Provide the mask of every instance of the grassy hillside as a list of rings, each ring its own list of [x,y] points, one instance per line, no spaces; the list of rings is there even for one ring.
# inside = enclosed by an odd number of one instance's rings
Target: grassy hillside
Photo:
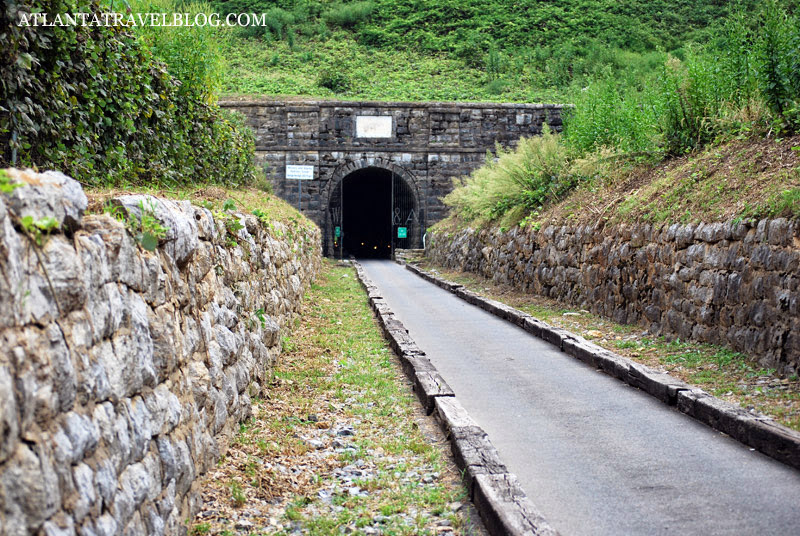
[[[569,0],[520,2],[509,0],[382,0],[349,2],[293,0],[212,0],[211,8],[223,12],[266,12],[270,22],[269,28],[225,29],[220,50],[229,63],[222,91],[227,94],[292,95],[372,99],[431,100],[563,101],[597,75],[608,73],[644,80],[664,63],[668,52],[682,58],[688,43],[707,41],[710,28],[727,15],[730,3],[714,1],[664,0],[634,0],[622,3],[611,0]],[[758,1],[744,0],[741,9],[752,10]]]
[[[495,222],[504,227],[518,223],[538,225],[550,220],[607,221],[688,221],[779,216],[800,217],[800,73],[800,15],[776,0],[765,0],[756,13],[738,10],[710,31],[707,45],[690,47],[683,59],[670,55],[656,76],[645,80],[601,74],[576,95],[565,122],[563,135],[546,135],[521,141],[515,151],[499,151],[499,157],[456,184],[455,190],[444,199],[459,221],[477,225]]]

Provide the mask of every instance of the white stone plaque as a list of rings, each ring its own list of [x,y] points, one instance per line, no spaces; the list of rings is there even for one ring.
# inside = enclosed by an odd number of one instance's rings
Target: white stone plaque
[[[393,134],[392,116],[356,116],[356,137],[361,138],[391,138]]]
[[[314,180],[314,165],[286,165],[285,175],[286,179],[299,180]]]

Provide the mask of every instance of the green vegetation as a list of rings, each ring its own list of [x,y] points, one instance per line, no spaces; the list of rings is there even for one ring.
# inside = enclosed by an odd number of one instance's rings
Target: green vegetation
[[[256,503],[253,534],[290,534],[296,531],[318,536],[344,532],[361,533],[367,527],[394,535],[435,535],[445,525],[455,534],[471,534],[467,510],[460,507],[466,499],[459,472],[448,461],[440,446],[425,437],[433,434],[433,423],[423,416],[396,359],[383,338],[353,269],[326,260],[304,303],[301,323],[296,321],[292,335],[284,340],[283,353],[269,388],[269,400],[255,400],[253,418],[242,424],[228,452],[204,486],[217,502],[204,501],[204,507],[212,515],[201,515],[205,533],[221,535],[232,528],[232,510],[245,506],[236,517],[249,516],[247,508]],[[352,477],[343,477],[356,469]]]
[[[22,182],[13,182],[6,170],[0,168],[0,194],[9,194],[13,192],[16,188],[24,186]]]
[[[708,28],[728,14],[728,4],[710,1],[688,2],[673,0],[615,2],[611,0],[560,0],[553,2],[522,3],[505,0],[385,0],[345,2],[337,0],[212,0],[212,7],[222,12],[266,12],[269,27],[225,31],[222,47],[234,74],[222,85],[225,93],[311,96],[398,100],[471,100],[570,101],[572,94],[605,72],[615,77],[625,75],[641,79],[664,63],[667,51],[682,57],[688,43],[708,41]],[[335,71],[340,79],[333,85],[328,77],[317,77],[320,70]],[[759,2],[747,0],[742,7],[751,11]]]
[[[560,140],[549,135],[522,142],[514,153],[500,151],[498,163],[489,162],[460,184],[445,200],[460,220],[476,224],[497,221],[502,225],[537,222],[545,208],[560,201],[576,186],[593,192],[629,181],[641,166],[735,140],[759,137],[788,137],[800,131],[800,18],[774,0],[769,0],[752,18],[741,8],[708,34],[709,42],[703,46],[690,46],[682,51],[683,60],[671,55],[660,68],[642,78],[630,73],[620,78],[607,69],[576,95],[574,108],[566,111],[564,133]],[[619,217],[634,214],[650,221],[664,221],[673,216],[684,221],[707,215],[718,217],[710,209],[716,198],[734,206],[737,200],[727,195],[727,170],[716,170],[702,165],[682,176],[661,175],[616,203]],[[741,208],[733,214],[725,209],[718,214],[732,217],[797,216],[798,167],[784,166],[783,170],[761,187],[769,189],[770,198]],[[707,206],[676,214],[699,201]],[[766,148],[775,153],[787,152],[779,148]],[[793,152],[797,141],[788,140]],[[743,184],[743,194],[753,184]],[[715,174],[718,180],[705,180]],[[789,162],[798,160],[790,155]]]
[[[35,220],[31,215],[20,217],[19,222],[22,229],[39,247],[42,247],[47,236],[53,231],[58,229],[59,225],[56,219],[50,216],[37,220]]]
[[[151,199],[146,205],[144,201],[139,201],[138,214],[133,215],[129,213],[124,206],[108,203],[104,206],[103,211],[124,224],[139,245],[144,249],[152,252],[157,248],[160,240],[166,237],[169,229],[161,224],[155,213],[156,208],[154,203]]]
[[[468,178],[462,187],[458,187],[445,198],[445,202],[452,207],[454,215],[465,221],[493,221],[510,211],[519,218],[537,210],[548,202],[553,202],[572,189],[577,179],[576,174],[570,168],[569,158],[565,145],[561,143],[559,137],[546,130],[541,137],[520,140],[516,150],[508,151],[498,148],[496,161],[491,155],[487,155],[486,163]]]
[[[626,152],[644,152],[673,155],[683,154],[718,139],[744,134],[775,132],[788,133],[800,130],[800,19],[774,0],[768,0],[754,17],[743,11],[736,11],[710,34],[708,45],[688,47],[682,59],[672,56],[647,80],[601,76],[574,100],[575,108],[567,122],[565,136],[567,143],[577,150],[588,151],[604,146],[611,146]]]
[[[253,137],[241,120],[213,105],[213,81],[217,75],[212,54],[202,47],[209,41],[185,31],[131,33],[126,27],[69,25],[43,26],[18,25],[21,16],[32,12],[65,13],[101,13],[105,8],[99,0],[9,0],[0,9],[0,29],[3,45],[0,55],[0,166],[33,166],[58,169],[89,185],[161,184],[166,185],[217,182],[239,185],[253,181]],[[200,45],[199,55],[192,49]]]

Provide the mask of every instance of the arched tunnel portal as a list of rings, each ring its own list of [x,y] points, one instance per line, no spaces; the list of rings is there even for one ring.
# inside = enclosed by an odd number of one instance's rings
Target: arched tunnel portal
[[[328,201],[329,225],[325,230],[326,240],[331,245],[330,253],[336,257],[353,255],[357,258],[391,258],[395,249],[420,248],[423,225],[419,193],[411,174],[395,166],[366,165],[345,174],[331,187]]]

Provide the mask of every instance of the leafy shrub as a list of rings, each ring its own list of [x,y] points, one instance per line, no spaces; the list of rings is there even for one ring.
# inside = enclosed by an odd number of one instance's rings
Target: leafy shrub
[[[757,55],[760,65],[758,72],[758,84],[764,99],[769,107],[783,123],[783,127],[790,131],[800,131],[800,17],[791,15],[775,0],[768,0],[762,13],[761,22],[763,29],[760,40],[757,44]]]
[[[316,82],[319,87],[327,88],[336,93],[343,93],[349,90],[351,86],[351,82],[349,77],[340,64],[335,64],[331,66],[324,67],[320,72]]]
[[[486,71],[491,81],[497,80],[505,71],[506,67],[506,63],[499,50],[495,42],[489,46],[486,59]]]
[[[223,72],[222,63],[215,36],[215,29],[211,26],[187,27],[183,26],[167,27],[136,26],[134,30],[142,39],[156,58],[166,63],[169,74],[181,82],[179,92],[206,101],[212,100],[215,93],[219,88]],[[174,11],[175,7],[172,0],[137,0],[130,2],[133,12],[153,13]],[[211,9],[207,4],[186,2],[181,4],[180,9],[193,16],[199,13],[210,13]]]
[[[486,51],[489,47],[490,39],[478,31],[473,30],[459,36],[461,37],[454,46],[453,55],[464,62],[468,66],[474,68],[479,68],[483,67],[486,56]]]
[[[510,84],[506,81],[502,79],[494,79],[486,85],[486,90],[488,94],[495,95],[500,95],[506,91]]]
[[[564,110],[564,136],[567,144],[581,152],[587,152],[603,147],[614,147],[625,152],[645,152],[655,150],[657,141],[657,118],[656,107],[649,92],[638,88],[630,81],[620,80],[609,72],[573,95],[574,108]]]
[[[295,18],[292,13],[289,12],[277,7],[273,7],[265,12],[266,17],[267,28],[272,32],[275,37],[279,39],[287,36],[287,33],[291,27],[295,22]]]
[[[609,70],[593,81],[582,91],[574,95],[575,108],[565,116],[565,136],[571,147],[584,152],[603,146],[612,146],[624,152],[663,152],[667,154],[680,154],[697,149],[723,136],[732,136],[764,128],[764,133],[772,115],[774,126],[786,132],[800,131],[800,21],[777,2],[767,2],[757,17],[746,11],[737,11],[711,34],[712,40],[706,47],[688,46],[681,51],[682,60],[672,55],[665,61],[658,78],[620,77]]]
[[[724,95],[718,82],[719,74],[710,60],[701,56],[689,56],[684,64],[673,57],[666,63],[662,81],[661,110],[665,152],[672,154],[681,154],[701,146],[713,140],[716,133],[716,124],[727,95]]]
[[[0,67],[0,100],[8,111],[0,116],[1,165],[9,165],[16,151],[17,165],[60,169],[86,184],[96,185],[151,184],[171,185],[198,182],[246,183],[253,179],[254,137],[240,119],[209,102],[210,91],[202,89],[203,69],[190,64],[183,72],[178,61],[173,62],[186,77],[201,74],[197,80],[187,78],[189,88],[182,90],[181,82],[169,74],[167,66],[154,58],[148,46],[123,27],[89,26],[17,26],[18,14],[41,10],[51,13],[100,12],[99,0],[13,0],[5,3],[0,12],[0,23],[5,34]]]
[[[336,5],[324,12],[322,16],[324,20],[330,24],[344,28],[352,28],[361,22],[366,21],[376,8],[374,2],[368,1],[360,1],[352,3]]]

